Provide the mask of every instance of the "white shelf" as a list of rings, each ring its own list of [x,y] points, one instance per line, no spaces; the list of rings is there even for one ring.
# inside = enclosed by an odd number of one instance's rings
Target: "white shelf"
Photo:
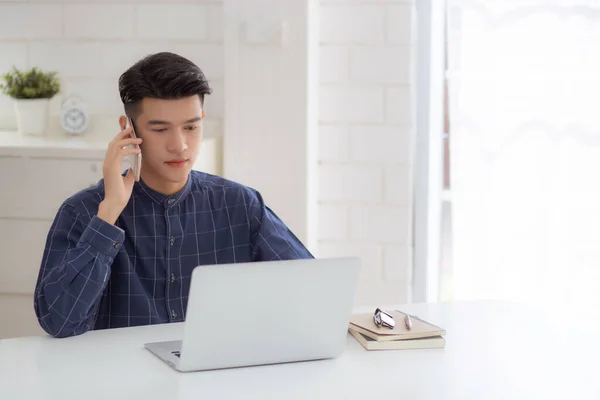
[[[17,156],[74,158],[101,158],[106,150],[108,140],[103,140],[80,137],[74,138],[66,137],[45,137],[41,138],[27,137],[23,136],[16,132],[12,132],[0,131],[0,156]]]
[[[71,136],[63,132],[58,125],[58,120],[51,120],[47,134],[41,137],[27,136],[22,135],[15,131],[0,130],[0,156],[23,156],[34,157],[103,159],[109,142],[118,132],[118,126],[113,118],[109,119],[96,119],[90,131],[80,136]],[[220,121],[206,120],[204,124],[204,142],[210,142],[221,137]]]

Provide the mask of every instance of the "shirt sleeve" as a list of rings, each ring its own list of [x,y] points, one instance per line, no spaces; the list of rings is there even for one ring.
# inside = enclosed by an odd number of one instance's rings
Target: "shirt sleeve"
[[[265,261],[295,259],[303,259],[314,258],[313,256],[304,245],[276,214],[266,205],[260,193],[255,192],[255,197],[252,202],[254,206],[251,226],[253,227],[253,261]]]
[[[34,295],[34,308],[41,327],[49,334],[55,337],[64,337],[78,335],[93,329],[101,298],[110,276],[110,267],[124,240],[124,233],[121,229],[102,220],[96,216],[90,218],[76,212],[72,205],[63,204],[57,214],[48,234]]]

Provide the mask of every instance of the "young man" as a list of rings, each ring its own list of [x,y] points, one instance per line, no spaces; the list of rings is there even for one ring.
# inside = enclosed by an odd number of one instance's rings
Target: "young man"
[[[284,259],[312,258],[311,254],[285,225],[266,205],[258,192],[240,184],[192,170],[202,141],[203,99],[211,90],[202,71],[189,60],[172,53],[158,53],[140,60],[119,78],[119,89],[127,116],[132,118],[138,139],[133,138],[125,116],[120,117],[121,132],[109,143],[103,167],[103,179],[96,186],[77,193],[62,204],[49,232],[35,291],[34,306],[41,327],[52,336],[63,337],[81,334],[90,330],[184,321],[192,271],[198,265]],[[141,180],[136,183],[131,169],[124,177],[120,168],[124,157],[142,152]]]

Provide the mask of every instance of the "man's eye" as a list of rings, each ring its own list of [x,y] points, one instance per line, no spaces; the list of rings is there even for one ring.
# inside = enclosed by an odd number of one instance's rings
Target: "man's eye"
[[[158,132],[163,132],[167,130],[166,128],[156,128],[158,129],[154,129],[151,131]]]
[[[197,128],[197,126],[189,126],[185,127],[186,130],[190,130],[190,131],[198,129]]]

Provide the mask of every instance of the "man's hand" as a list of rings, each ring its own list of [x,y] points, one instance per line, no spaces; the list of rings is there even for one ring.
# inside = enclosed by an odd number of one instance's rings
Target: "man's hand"
[[[109,144],[103,165],[103,172],[105,193],[104,200],[99,204],[98,217],[113,225],[127,204],[131,196],[134,184],[134,174],[130,168],[125,177],[122,176],[121,165],[124,157],[133,154],[140,154],[139,146],[143,139],[130,137],[131,133],[131,127],[127,127],[118,134]],[[132,148],[127,148],[128,144],[136,146]]]

